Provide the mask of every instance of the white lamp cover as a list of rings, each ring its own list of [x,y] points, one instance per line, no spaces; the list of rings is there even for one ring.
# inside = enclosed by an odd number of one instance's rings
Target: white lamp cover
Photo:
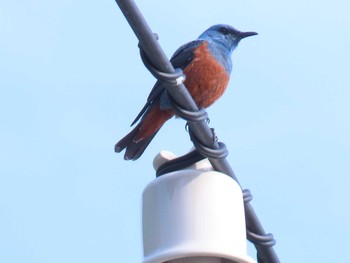
[[[143,191],[142,213],[144,257],[143,263],[194,263],[198,262],[219,263],[254,263],[255,261],[247,255],[246,231],[242,191],[238,184],[233,179],[226,175],[215,171],[204,171],[193,169],[188,169],[166,174],[153,180]]]

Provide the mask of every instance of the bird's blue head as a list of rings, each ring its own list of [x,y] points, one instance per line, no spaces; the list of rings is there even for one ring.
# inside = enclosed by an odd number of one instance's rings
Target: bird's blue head
[[[228,25],[220,24],[219,24],[217,25],[212,26],[200,35],[198,39],[201,39],[206,40],[213,43],[219,47],[221,47],[230,54],[232,53],[232,52],[237,46],[241,39],[251,36],[256,35],[258,34],[254,32],[242,32]]]

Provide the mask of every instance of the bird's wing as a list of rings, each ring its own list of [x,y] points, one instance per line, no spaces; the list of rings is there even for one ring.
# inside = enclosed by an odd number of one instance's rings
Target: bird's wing
[[[205,42],[205,40],[195,40],[193,41],[188,43],[181,46],[174,54],[171,58],[170,61],[172,64],[174,68],[179,68],[183,69],[192,61],[194,57],[194,53],[195,49]]]
[[[193,41],[183,45],[178,49],[177,50],[171,58],[170,61],[172,64],[174,68],[178,68],[183,69],[193,60],[194,56],[194,50],[204,42],[206,42],[203,40],[195,40]],[[157,81],[154,86],[149,95],[146,103],[135,119],[132,123],[131,126],[135,124],[147,111],[152,104],[158,99],[164,90],[165,89],[165,85],[162,81]]]

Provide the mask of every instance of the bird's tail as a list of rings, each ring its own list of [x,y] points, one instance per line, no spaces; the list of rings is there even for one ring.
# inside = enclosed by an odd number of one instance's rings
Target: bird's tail
[[[136,137],[139,132],[139,130],[141,123],[140,124],[136,126],[133,130],[120,140],[115,146],[115,152],[120,152],[126,148],[126,151],[124,155],[124,159],[127,160],[135,160],[139,158],[143,153],[156,134],[159,130],[159,129],[151,136],[142,140],[138,142],[136,142],[134,138]]]
[[[120,152],[125,149],[124,160],[135,160],[139,158],[143,153],[149,144],[157,133],[164,123],[174,115],[173,111],[169,110],[161,110],[158,105],[154,105],[145,115],[142,119],[140,123],[129,133],[123,138],[115,145],[115,152]]]

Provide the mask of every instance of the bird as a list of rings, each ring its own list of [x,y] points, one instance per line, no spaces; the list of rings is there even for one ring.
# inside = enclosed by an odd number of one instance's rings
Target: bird
[[[178,48],[170,60],[174,68],[180,68],[185,75],[185,79],[184,84],[195,102],[199,108],[206,108],[213,104],[216,100],[222,96],[229,82],[230,76],[232,69],[232,61],[231,56],[241,39],[258,34],[255,32],[242,32],[229,25],[223,24],[218,24],[210,27],[201,34],[196,40],[186,43]],[[147,99],[146,103],[131,125],[132,126],[139,121],[135,128],[119,141],[115,146],[115,152],[122,152],[125,148],[124,160],[136,160],[142,155],[149,144],[165,122],[172,118],[175,114],[171,107],[170,103],[165,91],[165,83],[159,80],[155,84]]]

